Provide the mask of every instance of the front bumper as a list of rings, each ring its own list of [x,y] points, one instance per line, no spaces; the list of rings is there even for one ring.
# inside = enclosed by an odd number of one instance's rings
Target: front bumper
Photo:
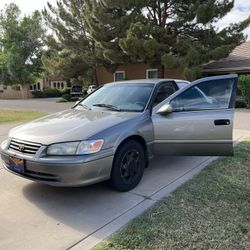
[[[42,157],[33,157],[18,153],[13,151],[0,149],[1,158],[2,158],[5,169],[14,174],[31,180],[54,186],[60,186],[64,187],[71,186],[81,186],[88,185],[100,182],[109,179],[111,171],[114,153],[112,149],[101,150],[98,154],[79,156],[64,156],[50,157],[46,156]],[[24,159],[25,163],[24,173],[17,172],[10,169],[9,158],[12,156],[16,157],[20,159]]]

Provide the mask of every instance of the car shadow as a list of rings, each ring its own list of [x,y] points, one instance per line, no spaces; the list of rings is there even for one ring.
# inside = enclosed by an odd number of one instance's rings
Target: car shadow
[[[194,159],[193,157],[159,157],[151,162],[149,168],[145,170],[145,174],[140,184],[130,192],[125,193],[121,193],[114,190],[105,182],[85,187],[70,188],[54,187],[32,182],[27,185],[23,186],[23,195],[27,200],[48,216],[53,218],[59,223],[66,224],[71,227],[87,234],[92,232],[116,218],[149,196],[169,183],[189,169],[187,166],[192,166]],[[203,157],[201,158],[196,158],[196,161],[200,162]]]
[[[45,214],[57,221],[57,224],[65,224],[77,230],[88,234],[103,226],[111,220],[117,217],[136,204],[142,200],[137,197],[131,197],[133,194],[125,193],[120,193],[110,188],[106,182],[85,187],[63,188],[53,187],[37,183],[31,183],[23,187],[23,196]]]

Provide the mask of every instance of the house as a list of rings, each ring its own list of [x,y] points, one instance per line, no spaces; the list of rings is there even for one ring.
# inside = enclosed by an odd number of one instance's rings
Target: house
[[[137,63],[135,64],[129,64],[119,65],[114,73],[108,71],[105,67],[101,66],[97,68],[97,77],[99,85],[115,81],[125,80],[144,79],[158,78],[158,70],[157,68],[153,68],[148,64],[141,63]],[[164,73],[164,77],[167,78],[183,78],[182,75],[183,71],[181,68],[172,70],[165,68]]]
[[[203,66],[203,76],[226,74],[232,73],[245,74],[250,74],[250,42],[246,42],[235,48],[231,54],[226,58],[217,61],[213,61]],[[113,73],[101,66],[97,70],[97,77],[99,85],[101,85],[110,82],[124,80],[157,78],[158,76],[158,71],[156,68],[152,68],[150,65],[142,63],[135,64],[119,65],[115,72]],[[165,67],[164,74],[164,78],[179,78],[183,79],[183,69],[179,68],[180,69],[170,70]]]
[[[244,74],[250,74],[250,41],[242,44],[234,49],[230,55],[226,58],[217,61],[213,61],[203,66],[203,75],[205,76],[225,74],[233,73]],[[135,64],[126,64],[118,66],[115,72],[108,71],[104,66],[99,66],[97,69],[97,78],[99,85],[115,81],[125,80],[158,78],[158,69],[152,67],[148,64],[142,63],[137,63]],[[32,98],[32,91],[41,91],[47,88],[54,88],[63,90],[63,89],[67,88],[67,82],[59,76],[55,75],[53,76],[45,77],[39,80],[35,83],[29,86],[20,87],[20,89],[9,86],[5,86],[0,84],[0,98]],[[170,78],[183,79],[183,69],[179,68],[170,70],[165,67],[164,74],[164,78]]]
[[[203,74],[208,76],[211,75],[216,75],[233,73],[242,74],[250,74],[250,41],[248,41],[235,48],[230,55],[226,58],[216,61],[211,62],[203,66]]]
[[[57,75],[52,75],[54,76],[48,76],[41,79],[37,80],[37,82],[31,85],[30,86],[30,90],[33,91],[41,91],[45,89],[46,88],[58,89],[62,90],[66,88],[67,88],[67,82],[61,77]]]
[[[20,85],[7,86],[2,84],[0,84],[0,99],[23,99],[32,98],[32,92],[35,91],[41,91],[45,89],[46,88],[50,88],[54,89],[54,88],[62,90],[66,88],[67,88],[67,82],[60,77],[55,75],[53,76],[45,77],[36,81],[36,83],[29,85],[22,86]]]

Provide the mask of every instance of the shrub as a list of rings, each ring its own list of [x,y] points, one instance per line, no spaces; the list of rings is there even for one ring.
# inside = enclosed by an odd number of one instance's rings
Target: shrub
[[[236,106],[234,107],[239,108],[246,108],[247,106],[244,100],[236,100]]]
[[[80,99],[76,97],[73,97],[69,100],[72,102],[76,102],[80,100]]]
[[[247,108],[250,108],[250,75],[242,75],[241,77],[240,75],[238,82],[238,86],[241,91],[244,98],[245,102],[247,106]]]
[[[32,92],[33,97],[36,98],[45,98],[44,95],[45,94],[41,91],[36,91]]]
[[[70,94],[64,94],[63,93],[62,98],[68,101],[72,98],[71,97]]]
[[[70,94],[70,89],[66,88],[68,89],[63,89],[61,92],[62,95],[66,94]]]
[[[48,88],[41,91],[35,91],[32,93],[34,98],[45,98],[56,97],[60,97],[64,94],[66,93],[66,89],[65,91],[61,91],[57,89]]]

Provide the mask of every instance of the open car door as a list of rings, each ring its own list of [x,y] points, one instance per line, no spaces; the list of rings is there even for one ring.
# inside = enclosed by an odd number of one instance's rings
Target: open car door
[[[210,156],[233,155],[233,123],[237,84],[238,75],[231,75],[210,77],[197,80],[188,86],[172,95],[163,102],[155,107],[152,114],[152,120],[154,128],[155,139],[154,144],[154,153],[164,155],[190,155],[194,156],[203,155]]]

